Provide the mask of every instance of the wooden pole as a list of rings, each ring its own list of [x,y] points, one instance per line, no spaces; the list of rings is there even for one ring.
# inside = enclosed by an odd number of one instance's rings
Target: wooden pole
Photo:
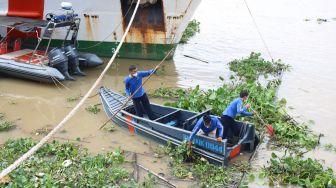
[[[209,62],[198,58],[187,55],[183,55],[186,57],[200,61],[205,63],[209,63]]]
[[[152,174],[169,185],[171,187],[172,187],[176,188],[177,186],[169,181],[169,180],[166,179],[152,171],[147,168],[146,168],[143,166],[139,164],[136,165],[148,172]]]
[[[137,161],[137,153],[133,153],[133,155],[132,160],[134,161],[133,164],[134,171],[133,172],[133,176],[135,181],[138,182],[139,178],[139,167]]]

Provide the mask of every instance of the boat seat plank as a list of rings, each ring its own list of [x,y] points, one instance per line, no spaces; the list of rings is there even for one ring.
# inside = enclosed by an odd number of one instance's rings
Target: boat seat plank
[[[158,118],[153,121],[157,121],[157,122],[163,119],[173,115],[181,111],[182,110],[176,110],[172,112]]]
[[[207,109],[209,110],[206,110],[193,116],[189,118],[184,121],[183,125],[184,129],[185,127],[186,126],[196,119],[200,118],[201,117],[206,114],[209,114],[211,110],[212,109]]]
[[[110,95],[107,95],[114,100],[119,102],[120,103],[125,103],[127,99],[125,96],[122,96],[111,91],[106,92]],[[127,102],[130,104],[132,104],[132,101]]]

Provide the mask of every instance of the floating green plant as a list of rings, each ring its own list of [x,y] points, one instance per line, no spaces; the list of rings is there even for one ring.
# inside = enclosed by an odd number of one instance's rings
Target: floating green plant
[[[34,156],[29,159],[10,174],[9,174],[11,181],[0,185],[2,187],[104,187],[102,186],[111,187],[116,185],[131,184],[124,180],[129,178],[129,172],[122,166],[125,161],[120,149],[110,152],[93,156],[89,155],[85,150],[74,144],[70,143],[62,143],[54,141],[43,146]],[[18,139],[16,140],[9,140],[0,148],[0,171],[6,167],[37,143],[31,139]]]
[[[190,21],[187,26],[184,32],[183,33],[182,37],[180,41],[180,43],[187,43],[188,40],[197,33],[201,32],[200,31],[200,22],[198,22],[198,21],[194,19],[195,20]]]
[[[7,131],[15,127],[15,126],[14,122],[6,121],[2,121],[4,122],[0,122],[0,132],[3,131]]]
[[[303,187],[336,187],[336,178],[331,168],[324,168],[322,164],[318,161],[310,158],[306,159],[296,156],[286,156],[280,157],[273,153],[268,166],[263,168],[263,170],[260,174],[260,177],[263,178],[267,177],[271,186],[290,186],[297,185]]]
[[[100,112],[101,110],[98,106],[101,104],[94,104],[96,105],[91,105],[86,108],[87,111],[91,113],[96,114]]]

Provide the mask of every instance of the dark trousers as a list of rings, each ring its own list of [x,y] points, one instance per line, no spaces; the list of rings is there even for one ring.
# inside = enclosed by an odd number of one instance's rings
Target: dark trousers
[[[239,135],[239,127],[236,126],[236,124],[235,120],[231,117],[226,115],[222,115],[221,118],[221,122],[223,126],[224,130],[223,131],[223,139],[226,139],[228,135],[229,130],[231,130],[234,135]]]
[[[133,100],[133,102],[136,112],[137,116],[142,117],[143,117],[144,111],[143,113],[143,109],[147,115],[148,115],[149,119],[154,120],[155,118],[155,117],[151,109],[151,108],[148,97],[147,96],[145,92],[144,95],[140,97],[135,98],[131,99]]]

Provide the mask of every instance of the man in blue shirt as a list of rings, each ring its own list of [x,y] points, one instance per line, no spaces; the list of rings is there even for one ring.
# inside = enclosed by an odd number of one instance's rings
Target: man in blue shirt
[[[221,142],[222,140],[223,131],[223,127],[221,123],[218,119],[217,117],[213,117],[209,115],[204,115],[203,117],[198,120],[194,128],[193,129],[191,134],[188,140],[188,146],[191,147],[192,143],[193,138],[194,140],[195,135],[199,133],[200,132],[205,134],[203,135],[210,136],[216,138],[217,141]],[[217,130],[217,135],[216,133]]]
[[[251,116],[254,114],[251,112],[247,112],[247,109],[251,106],[248,104],[245,106],[243,106],[243,102],[247,100],[248,98],[248,92],[246,91],[241,91],[240,93],[240,97],[239,97],[232,101],[222,114],[221,119],[221,123],[223,124],[224,128],[223,138],[225,139],[227,136],[229,128],[230,129],[233,131],[234,135],[238,135],[239,134],[239,130],[238,129],[235,125],[236,124],[234,119],[238,113],[244,116]]]
[[[143,87],[142,86],[142,78],[150,75],[156,72],[159,68],[159,66],[152,70],[146,71],[138,71],[136,66],[132,64],[129,68],[129,75],[124,79],[125,87],[125,91],[127,96],[133,96],[132,98],[135,109],[137,116],[142,117],[143,117],[144,112],[143,111],[144,108],[146,114],[148,115],[149,119],[153,120],[155,117],[151,109],[150,103]],[[136,92],[135,94],[133,93]]]

